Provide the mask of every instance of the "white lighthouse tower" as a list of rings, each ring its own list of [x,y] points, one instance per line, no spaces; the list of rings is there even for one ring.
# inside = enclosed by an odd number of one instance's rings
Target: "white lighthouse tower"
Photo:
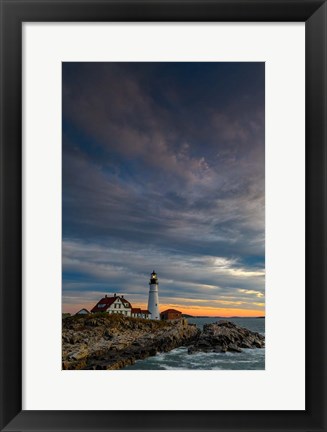
[[[148,303],[148,309],[151,313],[151,319],[155,320],[159,320],[160,318],[159,306],[158,287],[158,279],[156,274],[154,270],[151,275],[149,285],[150,285]]]

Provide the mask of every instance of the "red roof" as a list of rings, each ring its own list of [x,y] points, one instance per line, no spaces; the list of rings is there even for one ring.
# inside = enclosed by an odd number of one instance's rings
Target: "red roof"
[[[132,308],[131,313],[147,314],[151,314],[151,312],[147,310],[143,310],[140,308]]]
[[[177,313],[181,314],[183,313],[179,311],[174,309],[168,309],[162,312],[161,313],[161,314],[168,313]]]
[[[128,306],[126,307],[131,308],[131,305],[129,301],[124,298],[120,296],[114,296],[112,297],[105,297],[100,300],[91,310],[91,312],[95,313],[96,312],[104,312],[118,299],[120,299],[121,300],[123,304],[127,304]]]
[[[126,307],[131,308],[132,308],[132,306],[130,302],[123,297],[120,297],[120,298],[123,303],[123,304],[127,304],[128,306]]]

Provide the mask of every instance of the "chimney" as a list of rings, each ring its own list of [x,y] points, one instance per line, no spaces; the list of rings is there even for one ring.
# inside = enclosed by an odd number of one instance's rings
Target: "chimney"
[[[107,294],[106,293],[105,298],[107,298]]]
[[[114,297],[116,297],[117,296],[115,292]]]
[[[121,295],[122,298],[125,298],[123,297],[125,296]]]

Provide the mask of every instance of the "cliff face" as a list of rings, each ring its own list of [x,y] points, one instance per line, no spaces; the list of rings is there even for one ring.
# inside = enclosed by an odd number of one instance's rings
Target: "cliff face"
[[[155,321],[124,317],[119,315],[96,314],[85,316],[76,316],[65,318],[62,325],[62,369],[119,369],[127,365],[132,364],[138,359],[142,359],[154,355],[158,352],[166,352],[183,345],[190,345],[199,335],[199,330],[194,326],[188,324],[186,320],[173,321]]]

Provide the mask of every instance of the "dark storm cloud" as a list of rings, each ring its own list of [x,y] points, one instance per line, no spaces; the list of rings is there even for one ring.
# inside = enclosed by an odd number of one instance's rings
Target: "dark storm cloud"
[[[178,288],[179,298],[222,299],[225,295],[239,299],[256,297],[256,291],[263,295],[264,239],[264,64],[258,63],[63,63],[63,264],[64,292],[105,292],[105,284],[137,296],[146,284],[147,275],[154,265],[166,282],[161,295],[171,299]],[[135,283],[124,284],[123,274],[129,274]],[[222,256],[231,267],[222,272]],[[92,250],[100,250],[100,256],[94,262]],[[187,274],[175,271],[176,261]],[[216,287],[212,290],[202,288],[206,285]],[[84,251],[80,257],[77,247]]]

